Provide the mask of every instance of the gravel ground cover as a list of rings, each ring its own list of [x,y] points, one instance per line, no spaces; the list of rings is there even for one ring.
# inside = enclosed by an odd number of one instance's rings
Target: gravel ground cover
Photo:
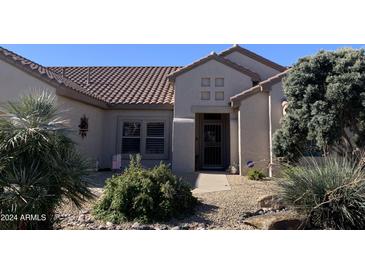
[[[234,175],[227,175],[228,181],[231,187],[231,190],[224,191],[194,194],[201,202],[194,215],[180,220],[172,220],[166,223],[142,224],[135,222],[127,222],[120,225],[109,223],[105,223],[94,219],[91,213],[91,209],[95,201],[90,201],[84,204],[82,208],[78,209],[66,201],[58,210],[56,216],[57,222],[54,229],[155,229],[164,230],[171,229],[175,230],[186,229],[196,229],[200,230],[207,229],[251,229],[253,228],[243,223],[241,216],[243,212],[254,211],[259,209],[257,202],[260,198],[277,193],[279,189],[278,185],[273,181],[250,181],[245,177]],[[102,193],[102,189],[98,188],[92,188],[93,192],[99,197]]]

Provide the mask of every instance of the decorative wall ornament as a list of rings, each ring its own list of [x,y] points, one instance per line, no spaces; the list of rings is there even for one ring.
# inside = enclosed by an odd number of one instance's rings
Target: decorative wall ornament
[[[78,127],[79,127],[79,135],[81,135],[82,139],[85,137],[86,137],[88,130],[88,119],[85,114],[80,118],[80,123]]]

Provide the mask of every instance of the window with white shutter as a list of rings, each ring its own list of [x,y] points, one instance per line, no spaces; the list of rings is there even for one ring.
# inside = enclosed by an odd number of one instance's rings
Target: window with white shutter
[[[122,153],[125,154],[136,154],[141,152],[141,123],[139,122],[125,122],[123,123],[122,142]]]
[[[145,150],[146,154],[164,154],[165,150],[165,126],[163,122],[147,122],[146,127],[146,143]]]

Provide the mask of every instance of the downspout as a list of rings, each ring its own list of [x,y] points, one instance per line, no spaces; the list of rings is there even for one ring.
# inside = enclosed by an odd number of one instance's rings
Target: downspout
[[[272,171],[273,159],[272,142],[272,114],[271,97],[271,93],[269,89],[268,94],[268,103],[269,121],[269,153],[270,157],[269,162],[269,177],[272,177]]]

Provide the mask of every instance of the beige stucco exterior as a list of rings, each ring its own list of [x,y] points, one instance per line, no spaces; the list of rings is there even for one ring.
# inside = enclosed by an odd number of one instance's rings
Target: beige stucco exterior
[[[210,113],[229,114],[228,125],[229,136],[227,142],[229,142],[228,154],[229,164],[239,164],[240,175],[245,175],[247,171],[246,163],[253,160],[256,167],[271,176],[270,164],[272,160],[272,135],[280,126],[280,120],[282,116],[282,104],[283,94],[281,81],[275,82],[259,92],[255,92],[231,106],[231,97],[251,88],[254,82],[251,77],[233,67],[213,59],[210,59],[179,75],[170,83],[174,85],[175,96],[173,109],[154,109],[150,108],[108,109],[102,105],[93,105],[86,100],[77,100],[74,92],[64,87],[60,87],[0,59],[0,104],[17,99],[21,95],[44,90],[56,95],[59,108],[67,111],[63,114],[74,130],[71,137],[77,144],[81,152],[94,162],[98,161],[100,168],[111,168],[113,155],[121,154],[122,125],[123,121],[163,121],[165,125],[165,153],[159,157],[145,156],[142,163],[146,166],[152,166],[164,161],[171,164],[174,171],[181,173],[194,172],[196,168],[196,115],[202,113]],[[239,52],[232,52],[224,57],[258,74],[262,80],[278,74],[278,70],[251,58]],[[80,118],[85,115],[88,119],[89,127],[86,137],[82,138],[79,134],[78,126],[80,122]],[[215,78],[224,78],[224,87],[215,87]],[[211,79],[210,87],[202,87],[201,80],[207,77]],[[210,91],[210,100],[202,100],[201,91]],[[224,92],[224,100],[216,100],[214,92]],[[122,161],[122,167],[128,164],[128,158],[124,154]]]
[[[58,104],[63,116],[67,119],[69,124],[74,131],[70,135],[74,142],[77,143],[81,152],[93,161],[96,161],[102,150],[102,136],[103,132],[102,128],[103,120],[103,110],[68,98],[56,95],[57,88],[12,65],[0,60],[0,105],[8,102],[17,100],[20,96],[44,91],[55,95]],[[89,119],[89,130],[86,137],[82,139],[78,132],[78,126],[80,122],[80,118],[85,114]]]
[[[283,97],[282,84],[279,82],[272,86],[269,90],[256,93],[242,100],[239,107],[239,124],[240,164],[240,173],[244,174],[248,171],[247,164],[248,161],[252,161],[255,163],[255,167],[261,170],[267,174],[271,174],[270,169],[273,160],[272,149],[272,136],[276,130],[280,127],[280,119],[283,117],[281,104]]]
[[[230,150],[231,163],[238,162],[238,138],[237,129],[238,119],[236,111],[229,107],[230,97],[252,86],[252,81],[250,77],[234,69],[214,60],[211,60],[177,77],[174,84],[175,92],[175,100],[173,130],[173,169],[178,172],[193,172],[195,169],[195,113],[230,113],[230,141],[231,143]],[[211,81],[210,87],[201,87],[201,78],[209,77]],[[224,100],[219,101],[215,100],[215,92],[224,90]],[[224,87],[215,87],[215,78],[224,78]],[[201,91],[210,91],[210,100],[201,100]]]
[[[231,61],[250,69],[255,72],[259,74],[261,78],[261,80],[264,80],[279,73],[280,71],[266,65],[260,62],[242,54],[239,52],[233,52],[228,55],[224,57]]]

